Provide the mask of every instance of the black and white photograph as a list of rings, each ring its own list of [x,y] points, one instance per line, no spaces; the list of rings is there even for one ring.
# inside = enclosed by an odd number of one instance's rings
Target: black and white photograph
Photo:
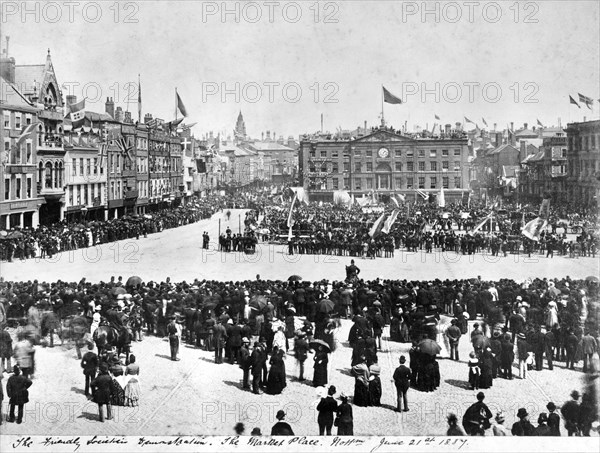
[[[600,308],[600,4],[597,0],[421,1],[382,0],[212,1],[188,0],[0,1],[0,450],[22,452],[179,451],[426,452],[485,451],[596,452],[599,444]]]

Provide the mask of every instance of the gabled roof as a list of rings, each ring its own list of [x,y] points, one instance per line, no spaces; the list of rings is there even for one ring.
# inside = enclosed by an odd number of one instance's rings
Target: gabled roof
[[[527,128],[528,129],[523,129],[516,131],[515,136],[518,138],[534,138],[538,137],[538,133],[537,132]]]
[[[539,152],[539,148],[536,146],[530,143],[527,143],[526,148],[526,154],[528,155],[532,154],[536,154]]]
[[[543,150],[532,154],[529,154],[525,159],[520,162],[523,164],[528,164],[542,161],[544,158],[544,152]]]
[[[2,105],[7,107],[12,106],[19,109],[28,110],[32,112],[36,112],[36,108],[30,104],[22,92],[18,88],[17,86],[9,82],[4,78],[0,76],[0,101]]]
[[[487,156],[497,155],[502,153],[505,152],[520,152],[517,148],[510,144],[503,144],[487,152]]]
[[[15,85],[25,94],[33,94],[35,86],[38,91],[39,90],[44,81],[45,77],[46,67],[44,64],[40,65],[15,65]]]

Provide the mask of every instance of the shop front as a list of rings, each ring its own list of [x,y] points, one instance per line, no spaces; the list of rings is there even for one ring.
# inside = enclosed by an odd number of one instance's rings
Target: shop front
[[[20,201],[8,201],[0,204],[0,229],[2,230],[11,229],[16,227],[25,228],[36,228],[39,223],[39,218],[38,214],[40,206],[43,202],[43,199],[32,199],[34,200]]]

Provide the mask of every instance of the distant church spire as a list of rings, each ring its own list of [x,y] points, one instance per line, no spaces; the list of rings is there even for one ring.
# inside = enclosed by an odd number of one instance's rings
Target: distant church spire
[[[235,131],[234,129],[235,134],[235,138],[238,139],[245,140],[246,138],[246,129],[245,124],[241,110],[240,111],[236,122]]]

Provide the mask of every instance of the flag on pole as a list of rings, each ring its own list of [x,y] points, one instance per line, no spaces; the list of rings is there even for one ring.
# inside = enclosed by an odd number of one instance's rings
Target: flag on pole
[[[542,201],[539,212],[539,217],[543,219],[548,219],[550,216],[550,199],[546,198],[545,197]]]
[[[428,199],[428,195],[424,192],[418,189],[415,189],[416,193],[421,196],[424,200],[426,200]]]
[[[17,147],[27,138],[34,132],[36,127],[39,123],[40,122],[35,122],[26,126],[20,135],[17,139],[15,145]]]
[[[295,203],[297,199],[297,195],[295,192],[293,197],[289,212],[287,221],[287,225],[291,233],[291,230],[294,224],[293,214],[293,210]]]
[[[141,123],[142,121],[142,104],[141,87],[140,74],[138,74],[138,122]]]
[[[548,225],[548,221],[539,217],[537,217],[529,222],[524,226],[522,230],[522,234],[526,237],[534,241],[539,241],[541,233],[546,227]]]
[[[538,118],[537,120],[537,124],[541,127],[543,128],[544,126]]]
[[[401,104],[403,103],[401,99],[394,95],[390,92],[384,87],[382,85],[383,91],[384,102],[392,104]]]
[[[581,106],[574,100],[572,96],[569,95],[569,98],[570,104],[574,104],[575,105],[579,108],[581,108]]]
[[[385,220],[384,225],[381,231],[386,234],[389,234],[391,228],[396,220],[398,216],[400,211],[398,209],[394,209],[396,210],[393,210],[389,217]]]
[[[375,222],[371,228],[369,232],[369,237],[373,237],[377,234],[382,230],[385,216],[385,213],[382,213],[381,215]]]
[[[187,117],[187,111],[178,93],[176,91],[177,103],[177,107],[183,117]]]
[[[85,117],[85,98],[80,101],[74,104],[69,104],[70,116],[70,120],[71,118],[73,128],[78,127],[82,125]]]
[[[484,118],[482,117],[483,124],[487,127],[488,127],[488,124]]]
[[[133,162],[133,157],[131,153],[133,149],[133,145],[130,145],[129,140],[122,136],[112,141],[119,147],[119,148],[122,154],[126,155],[129,160]]]
[[[100,168],[103,168],[107,154],[108,144],[104,143],[100,143],[98,149],[98,155],[100,164]]]
[[[471,232],[469,232],[470,236],[476,233],[483,228],[483,227],[491,218],[493,214],[491,211]]]
[[[591,110],[593,110],[593,99],[589,97],[583,95],[579,93],[578,92],[579,102],[586,104],[587,107]]]
[[[465,116],[464,115],[464,119],[465,123],[468,123],[475,124],[474,122],[469,119]]]
[[[441,118],[436,114],[434,114],[435,119],[437,120],[441,120]]]

